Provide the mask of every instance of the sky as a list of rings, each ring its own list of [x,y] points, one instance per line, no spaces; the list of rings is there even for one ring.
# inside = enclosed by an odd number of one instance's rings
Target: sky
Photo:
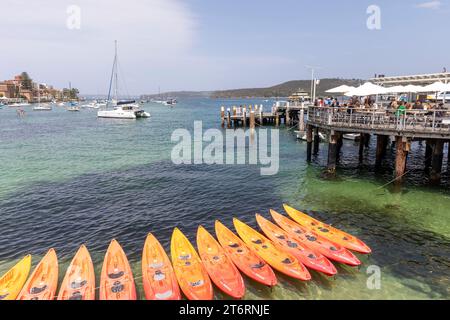
[[[67,87],[69,81],[84,94],[102,94],[107,92],[114,53],[114,40],[118,40],[121,85],[120,92],[126,94],[157,93],[159,88],[163,91],[192,90],[196,91],[269,86],[295,79],[310,79],[311,73],[307,66],[315,66],[318,78],[335,77],[368,79],[375,74],[402,75],[441,72],[445,66],[450,71],[450,0],[314,0],[133,0],[1,0],[2,10],[0,21],[0,81],[26,70],[36,82],[52,84],[58,88]],[[379,9],[379,16],[369,9],[374,6]]]

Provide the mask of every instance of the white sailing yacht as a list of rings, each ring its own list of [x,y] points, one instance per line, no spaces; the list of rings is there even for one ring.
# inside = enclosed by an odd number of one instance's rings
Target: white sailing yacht
[[[40,85],[39,83],[37,84],[38,88],[38,105],[33,107],[33,111],[51,111],[52,109],[51,105],[44,103],[46,104],[41,104],[40,97]]]
[[[103,108],[97,112],[97,116],[101,118],[129,119],[146,118],[150,117],[149,113],[144,111],[134,100],[122,101],[118,101],[118,69],[117,46],[117,41],[115,41],[115,54],[108,95],[107,103],[105,108]],[[114,85],[114,96],[111,100],[111,90]],[[111,105],[113,109],[108,109]]]

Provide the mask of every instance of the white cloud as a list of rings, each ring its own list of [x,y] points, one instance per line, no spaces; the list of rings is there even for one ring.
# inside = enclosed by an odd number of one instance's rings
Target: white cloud
[[[431,1],[418,4],[415,6],[416,8],[427,9],[437,10],[440,9],[442,4],[441,1],[439,1],[435,0],[437,1]]]

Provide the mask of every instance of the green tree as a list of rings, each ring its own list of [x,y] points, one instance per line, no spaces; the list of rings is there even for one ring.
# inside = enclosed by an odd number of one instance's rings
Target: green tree
[[[30,90],[32,89],[32,80],[29,76],[27,72],[22,72],[20,76],[21,76],[22,80],[21,79],[21,84],[20,84],[23,89]]]

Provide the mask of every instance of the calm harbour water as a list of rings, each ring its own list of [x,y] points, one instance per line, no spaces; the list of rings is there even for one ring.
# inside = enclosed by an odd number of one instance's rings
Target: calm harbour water
[[[104,253],[111,239],[116,238],[121,243],[131,262],[141,298],[143,298],[140,264],[141,253],[146,234],[152,231],[168,251],[172,229],[179,226],[194,244],[197,226],[202,223],[212,233],[215,218],[231,227],[232,217],[238,217],[256,228],[254,215],[257,211],[267,217],[270,207],[283,213],[282,204],[288,203],[361,238],[373,249],[371,257],[359,256],[364,263],[360,270],[338,265],[338,276],[330,279],[313,272],[312,282],[302,283],[279,275],[280,284],[271,290],[246,279],[248,299],[450,299],[450,197],[448,173],[444,173],[442,187],[429,188],[423,168],[424,146],[416,144],[409,160],[406,185],[400,193],[394,193],[390,186],[382,186],[392,178],[393,152],[389,152],[382,168],[374,170],[374,145],[368,150],[363,164],[358,163],[358,147],[348,140],[344,143],[337,180],[325,180],[321,174],[326,161],[326,146],[321,144],[321,151],[310,167],[306,165],[306,143],[297,141],[293,131],[280,127],[280,172],[274,176],[260,176],[259,166],[245,165],[173,165],[170,159],[172,131],[178,128],[193,129],[194,120],[202,120],[204,129],[220,127],[219,105],[263,103],[268,111],[272,102],[231,100],[185,99],[174,108],[153,104],[144,105],[153,117],[137,121],[97,119],[95,111],[84,110],[76,114],[55,106],[53,112],[34,112],[28,107],[25,119],[17,118],[15,109],[6,107],[0,110],[0,229],[0,275],[24,255],[32,253],[34,267],[49,248],[55,247],[60,263],[60,281],[77,248],[84,243],[88,246],[96,267],[98,281]],[[371,291],[366,284],[368,277],[366,270],[370,264],[381,267],[381,289]],[[217,298],[225,298],[219,291],[215,290]]]

